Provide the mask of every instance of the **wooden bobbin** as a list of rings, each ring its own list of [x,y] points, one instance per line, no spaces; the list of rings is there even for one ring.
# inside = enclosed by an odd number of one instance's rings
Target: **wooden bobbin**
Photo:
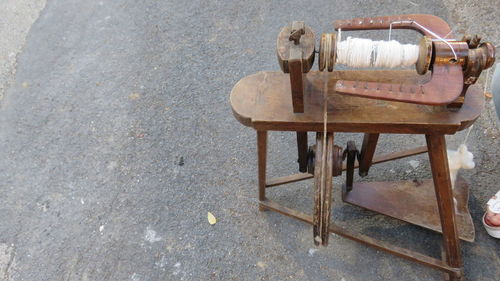
[[[327,71],[332,72],[336,61],[336,45],[337,41],[336,38],[336,34],[330,33],[323,33],[321,37],[319,49],[319,70],[324,71],[326,66],[328,65]],[[426,36],[423,36],[419,44],[419,55],[418,59],[416,63],[416,69],[418,74],[423,75],[429,70],[431,62],[433,50],[433,44],[431,38]]]
[[[336,34],[330,33],[323,33],[321,37],[319,51],[319,71],[323,71],[328,64],[327,71],[332,72],[333,70],[336,59]]]

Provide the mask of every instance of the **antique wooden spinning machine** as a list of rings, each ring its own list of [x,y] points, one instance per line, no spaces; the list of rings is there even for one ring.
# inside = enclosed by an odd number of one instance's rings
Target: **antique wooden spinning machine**
[[[302,22],[294,22],[280,31],[277,41],[277,56],[282,72],[261,72],[244,78],[235,85],[231,93],[231,103],[234,115],[242,124],[252,127],[257,131],[258,153],[259,204],[261,210],[272,210],[313,225],[314,244],[327,245],[330,232],[445,272],[449,280],[462,280],[464,275],[460,252],[459,240],[474,241],[474,226],[467,206],[468,188],[464,180],[459,177],[453,190],[449,174],[445,136],[467,128],[479,117],[484,104],[484,94],[474,84],[483,70],[492,66],[495,55],[493,44],[480,42],[480,37],[465,37],[461,40],[454,40],[450,27],[441,19],[433,15],[412,14],[395,16],[358,18],[333,22],[336,33],[322,33],[318,53],[313,31]],[[443,259],[438,259],[380,241],[333,224],[330,220],[332,196],[332,177],[339,176],[345,171],[346,181],[342,188],[342,198],[345,202],[442,233],[443,237]],[[358,169],[361,178],[368,174],[371,165],[428,152],[433,179],[421,181],[377,182],[354,182],[354,170]],[[295,131],[297,136],[299,173],[266,181],[267,131]],[[268,188],[314,177],[314,206],[312,215],[307,215],[280,205],[266,198],[265,192]],[[350,37],[343,41],[341,31],[377,30],[412,29],[423,35],[418,45],[404,45],[394,41],[373,41]],[[393,134],[424,134],[427,142],[426,146],[384,155],[374,156],[380,133]],[[357,149],[354,141],[349,141],[344,149],[334,144],[334,133],[357,132],[364,133],[361,149]],[[353,68],[415,66],[416,70],[335,70],[335,64],[343,64]],[[308,148],[307,132],[316,132],[316,144]],[[316,53],[319,54],[319,71],[311,71]]]

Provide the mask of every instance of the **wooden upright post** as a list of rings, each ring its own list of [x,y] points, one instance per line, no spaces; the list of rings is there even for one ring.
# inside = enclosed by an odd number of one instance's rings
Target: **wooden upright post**
[[[293,46],[290,50],[289,69],[290,73],[289,74],[290,78],[292,99],[293,111],[295,113],[304,113],[304,83],[303,78],[302,53],[302,49],[298,46]]]
[[[462,267],[461,255],[457,227],[453,197],[453,193],[451,185],[446,148],[446,144],[444,135],[426,135],[427,144],[434,184],[442,228],[443,238],[443,246],[445,253],[445,262],[451,267],[458,268]],[[460,276],[449,274],[450,281],[461,280],[462,274]]]
[[[308,143],[308,139],[307,132],[298,132],[296,133],[297,137],[298,156],[299,170],[302,174],[303,173],[307,171],[307,161],[308,161],[307,157]]]
[[[378,141],[379,135],[378,133],[365,133],[364,136],[360,154],[359,173],[359,175],[363,177],[367,175],[370,167],[372,163],[373,158],[376,147]]]
[[[259,197],[259,201],[264,201],[266,198],[265,194],[266,184],[266,178],[267,144],[267,131],[257,131],[257,143],[258,165],[258,177],[259,193],[258,191]],[[260,205],[259,210],[263,211],[265,209]]]

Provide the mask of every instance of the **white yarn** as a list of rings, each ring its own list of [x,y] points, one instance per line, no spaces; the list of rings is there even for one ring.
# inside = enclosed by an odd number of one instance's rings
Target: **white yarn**
[[[337,63],[346,65],[350,67],[377,67],[392,68],[400,66],[410,66],[416,63],[419,55],[419,48],[417,45],[407,44],[402,44],[394,40],[388,41],[373,41],[369,39],[347,37],[347,40],[338,42],[337,49]]]
[[[451,32],[451,31],[443,37],[440,36],[431,30],[420,24],[416,21],[412,20],[408,20],[404,21],[394,21],[390,23],[389,34],[389,40],[391,40],[392,25],[395,24],[414,24],[418,26],[425,31],[436,38],[436,39],[445,43],[450,49],[454,55],[455,62],[456,61],[458,61],[457,55],[453,47],[448,41],[455,41],[455,39],[449,39],[447,40],[443,38],[446,38]]]
[[[447,154],[450,177],[452,188],[454,190],[456,182],[459,169],[472,169],[475,167],[475,163],[473,160],[474,155],[470,152],[465,144],[461,144],[456,151],[454,150],[447,150]],[[457,205],[457,201],[454,196],[453,200],[455,208],[458,212]]]
[[[475,167],[475,163],[473,160],[474,155],[470,152],[465,144],[461,144],[458,148],[458,150],[447,150],[448,161],[449,165],[450,178],[453,189],[457,178],[458,171],[461,169],[472,169]]]

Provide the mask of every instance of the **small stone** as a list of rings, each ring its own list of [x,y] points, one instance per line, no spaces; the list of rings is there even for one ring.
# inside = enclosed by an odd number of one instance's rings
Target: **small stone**
[[[317,243],[322,243],[322,240],[320,236],[315,236],[314,239]]]
[[[260,268],[263,269],[265,269],[267,266],[268,265],[261,261],[258,261],[256,265]]]
[[[310,248],[308,252],[309,256],[312,256],[310,257],[314,256],[314,253],[318,251],[318,249],[312,248]]]
[[[140,94],[138,93],[133,93],[129,95],[129,99],[132,100],[138,100],[140,98]]]
[[[412,160],[408,161],[408,162],[412,168],[416,169],[419,165],[420,164],[419,161],[415,160]]]

